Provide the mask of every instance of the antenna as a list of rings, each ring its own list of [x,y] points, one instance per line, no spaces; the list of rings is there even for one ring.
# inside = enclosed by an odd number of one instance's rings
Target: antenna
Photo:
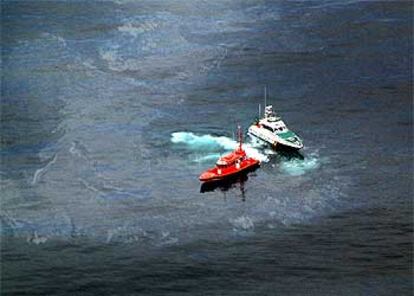
[[[243,138],[240,125],[238,125],[238,130],[239,146],[239,150],[242,150],[242,146]]]
[[[266,100],[267,102],[267,85],[265,85],[264,92],[265,106],[266,109],[267,104]]]
[[[260,119],[261,113],[261,105],[259,102],[259,108],[258,112],[259,110],[259,114],[258,118]]]

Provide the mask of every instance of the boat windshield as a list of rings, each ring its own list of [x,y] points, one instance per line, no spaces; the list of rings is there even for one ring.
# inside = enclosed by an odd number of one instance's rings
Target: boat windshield
[[[227,162],[220,160],[219,159],[216,163],[216,166],[221,167],[225,167],[229,164]]]
[[[274,132],[274,129],[269,126],[263,124],[262,126],[264,126],[262,127],[272,132]]]
[[[287,131],[286,127],[282,126],[280,127],[278,127],[273,130],[277,133],[277,134],[282,132],[286,132]]]

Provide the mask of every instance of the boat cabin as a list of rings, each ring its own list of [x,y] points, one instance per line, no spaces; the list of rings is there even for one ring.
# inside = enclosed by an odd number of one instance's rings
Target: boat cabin
[[[269,121],[265,119],[261,121],[260,120],[260,124],[263,128],[268,130],[273,133],[278,133],[285,132],[288,130],[285,124],[281,120],[274,122],[269,122]]]
[[[246,157],[246,155],[244,151],[239,151],[237,152],[238,153],[234,152],[222,157],[220,157],[216,163],[216,166],[221,167],[225,167],[233,165],[239,163],[245,159]]]

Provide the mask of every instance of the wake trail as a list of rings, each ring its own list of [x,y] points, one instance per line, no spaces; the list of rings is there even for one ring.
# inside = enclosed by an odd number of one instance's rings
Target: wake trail
[[[191,161],[199,163],[212,163],[220,157],[222,152],[228,152],[233,150],[237,147],[238,143],[231,138],[224,136],[218,136],[209,134],[199,135],[191,132],[179,131],[171,134],[171,142],[178,145],[182,145],[187,149],[194,153],[194,155],[190,157]],[[317,152],[311,153],[304,158],[295,158],[277,157],[278,153],[261,142],[251,138],[249,142],[243,143],[243,147],[247,155],[264,163],[269,162],[271,158],[279,159],[278,166],[280,173],[292,176],[300,176],[317,169],[322,165]]]
[[[171,134],[171,142],[177,144],[184,144],[188,148],[193,151],[198,152],[207,152],[206,156],[195,158],[194,160],[199,162],[206,161],[213,159],[217,156],[217,151],[220,150],[230,151],[235,149],[239,143],[228,137],[224,136],[204,135],[197,135],[191,132],[176,132]],[[265,162],[269,161],[268,156],[261,152],[254,144],[250,143],[244,143],[243,147],[247,155],[260,161]]]

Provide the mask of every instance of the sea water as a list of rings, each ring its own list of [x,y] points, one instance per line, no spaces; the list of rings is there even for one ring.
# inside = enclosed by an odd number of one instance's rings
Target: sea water
[[[56,1],[3,1],[1,5],[2,82],[1,91],[1,295],[410,295],[412,291],[412,165],[413,161],[412,124],[412,4],[406,1],[122,1],[100,2]],[[238,144],[232,136],[239,124],[245,131],[257,115],[257,106],[263,103],[263,89],[266,84],[268,88],[268,100],[290,128],[302,137],[305,146],[299,156],[285,155],[245,138],[246,153],[261,160],[263,165],[246,179],[227,188],[200,193],[199,174]]]

